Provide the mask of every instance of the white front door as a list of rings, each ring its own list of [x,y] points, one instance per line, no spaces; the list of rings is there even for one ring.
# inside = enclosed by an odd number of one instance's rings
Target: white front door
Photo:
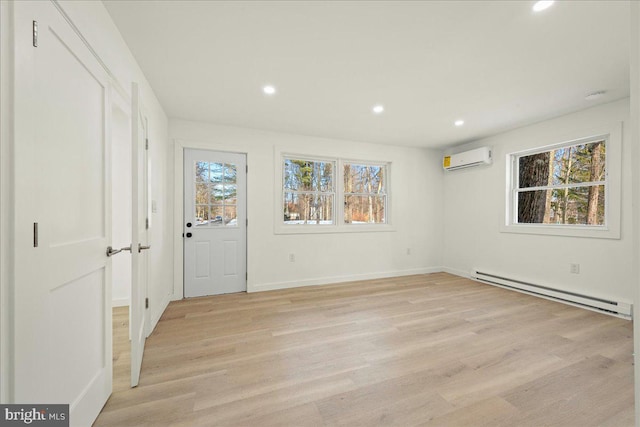
[[[110,146],[108,135],[110,109],[105,71],[52,2],[14,2],[15,48],[15,208],[14,349],[13,401],[21,403],[70,404],[70,422],[72,426],[90,426],[111,393],[112,383],[111,316],[111,263],[105,252],[111,237]],[[37,41],[31,29],[37,25]]]
[[[246,291],[246,229],[247,225],[246,206],[246,158],[245,154],[190,149],[186,149],[184,156],[184,263],[184,297],[193,297]]]
[[[130,314],[131,330],[131,387],[138,386],[146,337],[147,309],[148,251],[150,247],[148,243],[148,231],[150,224],[148,196],[148,163],[149,159],[148,152],[147,123],[141,109],[138,85],[133,82],[132,87],[132,217],[132,243],[131,247],[132,263],[132,277]]]

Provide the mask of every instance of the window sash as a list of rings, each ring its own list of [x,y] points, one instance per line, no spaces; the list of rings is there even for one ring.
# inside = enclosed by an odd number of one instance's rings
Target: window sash
[[[591,181],[579,183],[569,184],[562,184],[547,186],[526,187],[522,188],[515,188],[514,190],[516,193],[521,192],[536,191],[543,190],[566,189],[585,187],[599,186],[604,185],[606,188],[607,182],[606,180],[603,181]]]
[[[375,192],[363,192],[365,193],[359,192],[343,192],[344,196],[371,196],[382,197],[386,197],[386,193],[382,192],[379,193]]]
[[[524,157],[551,152],[560,149],[565,149],[602,141],[606,149],[609,147],[610,135],[598,135],[598,136],[583,138],[549,146],[542,147],[511,154],[511,170],[512,174],[511,187],[511,225],[517,226],[552,227],[582,227],[595,229],[608,227],[609,195],[608,187],[609,177],[609,168],[610,156],[606,154],[604,167],[605,169],[604,180],[596,181],[588,181],[576,183],[562,184],[519,188],[520,182],[520,159]],[[518,222],[518,194],[525,192],[583,188],[595,186],[604,186],[605,190],[604,215],[604,224],[551,224]]]
[[[282,158],[282,173],[281,192],[282,196],[280,208],[282,210],[287,199],[287,195],[300,196],[326,197],[331,200],[331,222],[327,224],[323,224],[319,221],[315,222],[309,222],[301,224],[297,222],[286,221],[283,214],[281,215],[281,224],[287,227],[305,227],[309,226],[318,227],[330,227],[335,226],[337,213],[336,208],[336,175],[337,163],[334,159],[318,158],[306,156],[284,155]],[[313,163],[322,163],[331,164],[331,180],[329,188],[325,191],[319,190],[297,190],[286,188],[286,181],[287,169],[286,165],[287,161],[303,161]],[[315,219],[311,219],[307,221],[315,221]]]
[[[375,162],[359,161],[342,161],[339,166],[341,171],[344,172],[344,168],[346,165],[350,165],[369,168],[372,167],[380,168],[382,171],[382,191],[378,192],[377,191],[365,192],[361,191],[355,192],[347,192],[345,186],[344,175],[340,181],[342,195],[343,207],[340,220],[342,225],[359,227],[366,226],[377,226],[388,225],[388,200],[387,196],[388,180],[388,164]],[[382,199],[382,204],[383,220],[380,222],[365,222],[353,221],[349,222],[345,221],[345,216],[347,200],[348,197],[374,197]]]

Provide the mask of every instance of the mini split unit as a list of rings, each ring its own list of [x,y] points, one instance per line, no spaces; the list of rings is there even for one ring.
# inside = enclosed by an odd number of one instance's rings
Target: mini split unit
[[[487,165],[492,163],[492,154],[489,147],[483,147],[452,155],[444,156],[443,161],[443,166],[444,170],[449,171],[483,165]]]

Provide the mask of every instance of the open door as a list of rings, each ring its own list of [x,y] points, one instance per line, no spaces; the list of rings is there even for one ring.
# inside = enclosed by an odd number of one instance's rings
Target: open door
[[[14,308],[14,362],[13,401],[23,403],[69,404],[71,426],[90,426],[110,395],[112,387],[111,312],[111,263],[106,250],[111,243],[110,141],[108,134],[110,119],[109,88],[106,72],[89,49],[52,2],[13,2],[15,34],[14,156],[15,162],[15,178],[13,215],[16,230],[13,251],[15,267]]]
[[[146,119],[142,113],[138,85],[133,82],[132,87],[132,242],[131,246],[132,264],[131,298],[130,311],[131,339],[131,387],[138,386],[146,337],[146,313],[148,305],[147,294],[148,266],[148,231],[150,224],[150,219],[148,211],[148,150],[147,127]]]

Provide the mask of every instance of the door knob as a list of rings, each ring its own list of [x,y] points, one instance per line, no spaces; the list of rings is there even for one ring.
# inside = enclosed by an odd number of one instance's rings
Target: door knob
[[[151,246],[150,245],[146,246],[143,246],[143,245],[139,243],[138,246],[138,250],[139,254],[142,250],[145,250],[150,249]]]
[[[186,225],[186,227],[190,228],[191,226],[192,228],[192,223],[190,222],[189,221]]]
[[[121,249],[113,249],[112,246],[108,246],[106,250],[106,256],[109,257],[110,257],[119,253],[123,250]]]
[[[107,257],[110,257],[119,253],[123,251],[131,251],[131,244],[130,246],[121,248],[119,249],[114,249],[110,246],[107,247],[106,253]]]
[[[192,236],[192,234],[193,233],[190,232],[186,233],[186,237],[189,238],[193,237]]]

